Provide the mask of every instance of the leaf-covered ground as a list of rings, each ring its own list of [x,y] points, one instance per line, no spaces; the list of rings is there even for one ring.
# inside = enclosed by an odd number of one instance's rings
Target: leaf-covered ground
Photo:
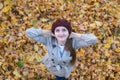
[[[40,27],[43,29],[49,29],[51,28],[51,24],[58,18],[62,17],[68,19],[71,23],[75,32],[82,33],[93,33],[98,37],[98,41],[97,44],[91,46],[86,48],[82,48],[78,50],[77,51],[77,66],[72,73],[69,79],[70,80],[120,80],[120,4],[119,6],[120,2],[119,0],[0,0],[0,80],[54,80],[54,75],[50,74],[46,69],[44,65],[40,63],[40,62],[42,58],[45,54],[47,52],[45,46],[32,40],[27,38],[25,34],[25,30],[33,26],[36,27]],[[81,22],[85,26],[85,30],[80,28],[80,27]]]

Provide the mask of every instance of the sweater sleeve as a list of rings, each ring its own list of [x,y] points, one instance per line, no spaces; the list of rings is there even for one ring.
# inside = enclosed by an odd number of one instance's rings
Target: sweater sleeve
[[[79,37],[73,38],[73,48],[77,49],[82,47],[86,47],[97,42],[97,37],[95,35],[91,34],[80,34],[79,36],[77,35]]]
[[[40,28],[36,28],[32,27],[26,30],[26,32],[27,37],[28,37],[32,39],[45,45],[47,45],[47,41],[48,37],[43,36],[43,30]]]

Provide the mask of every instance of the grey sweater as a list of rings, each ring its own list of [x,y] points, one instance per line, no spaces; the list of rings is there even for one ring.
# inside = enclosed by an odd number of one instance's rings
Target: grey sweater
[[[60,77],[64,77],[68,78],[69,77],[72,70],[74,69],[75,65],[70,65],[70,62],[72,58],[70,55],[70,52],[65,50],[62,57],[60,55],[60,47],[59,47],[57,42],[55,38],[53,38],[51,34],[51,36],[44,36],[44,30],[43,30],[39,28],[35,28],[33,27],[26,30],[26,34],[29,38],[33,38],[32,39],[45,45],[48,52],[44,57],[42,60],[42,61],[46,66],[47,69],[53,74]],[[97,40],[97,38],[92,34],[80,34],[76,33],[77,36],[72,39],[72,45],[74,49],[78,49],[79,48],[88,46],[96,42]]]

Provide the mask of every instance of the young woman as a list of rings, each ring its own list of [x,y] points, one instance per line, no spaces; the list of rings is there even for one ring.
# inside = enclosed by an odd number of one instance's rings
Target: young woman
[[[97,40],[97,38],[92,34],[80,34],[72,32],[72,28],[70,22],[65,19],[57,19],[52,25],[51,30],[44,30],[40,28],[35,28],[33,27],[26,30],[26,32],[27,36],[38,42],[39,42],[45,45],[48,51],[48,52],[45,56],[42,61],[46,66],[46,67],[50,72],[56,76],[56,79],[54,80],[68,80],[68,79],[70,75],[70,74],[74,68],[75,66],[76,59],[76,55],[75,50],[79,48],[88,46],[96,42]]]

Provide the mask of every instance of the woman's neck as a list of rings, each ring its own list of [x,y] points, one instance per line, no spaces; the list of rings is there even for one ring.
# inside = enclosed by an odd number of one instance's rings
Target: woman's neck
[[[58,44],[62,46],[65,46],[66,41],[58,41]]]

